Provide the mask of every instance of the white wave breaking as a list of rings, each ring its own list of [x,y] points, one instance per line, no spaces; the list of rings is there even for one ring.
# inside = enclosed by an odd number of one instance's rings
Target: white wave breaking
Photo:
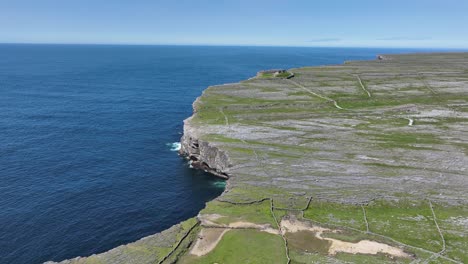
[[[166,145],[170,147],[170,150],[176,152],[174,151],[179,151],[181,148],[181,143],[179,142],[175,142],[173,143],[167,143]]]

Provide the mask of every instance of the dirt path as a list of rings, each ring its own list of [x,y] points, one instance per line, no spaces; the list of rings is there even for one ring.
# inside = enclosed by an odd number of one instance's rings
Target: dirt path
[[[429,86],[429,85],[425,79],[424,75],[425,74],[421,72],[417,74],[421,75],[420,76],[421,80],[424,85],[425,88],[429,90],[432,94],[437,94],[437,92]]]
[[[227,229],[256,229],[260,231],[278,235],[280,232],[269,224],[258,224],[250,222],[244,221],[238,221],[227,224],[220,224],[215,222],[215,221],[224,217],[220,215],[216,214],[207,214],[203,215],[199,215],[198,218],[202,227],[206,228]]]
[[[358,81],[361,87],[367,94],[369,98],[371,98],[371,94],[366,88],[362,81],[362,80],[359,75],[356,75]]]
[[[215,228],[203,228],[200,232],[194,246],[193,247],[190,252],[190,254],[198,256],[203,256],[207,254],[213,250],[218,244],[221,240],[225,233],[231,229]]]
[[[366,210],[365,209],[363,205],[361,205],[362,211],[363,211],[363,215],[366,226],[366,232],[368,233],[370,232],[369,225],[367,218]]]
[[[436,215],[433,208],[432,202],[429,199],[429,207],[430,207],[433,218],[435,224],[442,242],[442,250],[439,252],[434,254],[423,263],[426,264],[433,260],[434,260],[441,256],[446,250],[446,242],[443,234],[438,224]]]
[[[327,102],[332,102],[337,109],[343,110],[345,109],[340,106],[339,106],[337,102],[331,98],[324,96],[314,92],[302,85],[292,80],[288,79],[288,80],[296,86],[313,95],[317,97],[329,101]]]
[[[219,108],[220,113],[222,114],[225,120],[225,125],[228,126],[229,126],[229,122],[228,117],[227,117],[222,109],[223,108]]]
[[[221,240],[225,233],[230,230],[243,229],[254,229],[263,232],[265,232],[276,235],[281,235],[281,232],[277,229],[273,228],[268,224],[262,224],[264,225],[243,221],[239,221],[227,224],[226,225],[213,222],[219,219],[225,217],[217,214],[208,214],[206,215],[201,215],[198,217],[200,221],[202,228],[195,243],[190,252],[190,254],[198,256],[202,256],[207,254],[211,252],[218,244]]]

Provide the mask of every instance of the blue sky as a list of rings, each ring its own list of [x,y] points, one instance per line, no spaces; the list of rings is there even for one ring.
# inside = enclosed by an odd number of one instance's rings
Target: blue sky
[[[185,0],[161,1],[155,0],[0,0],[0,42],[12,43],[77,43],[150,44],[250,45],[295,46],[395,47],[460,48],[468,48],[468,0],[304,0],[238,0],[234,1],[208,0],[189,1]]]

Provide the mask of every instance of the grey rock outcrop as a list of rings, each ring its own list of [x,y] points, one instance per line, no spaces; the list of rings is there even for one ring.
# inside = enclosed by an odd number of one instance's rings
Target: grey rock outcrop
[[[214,175],[225,179],[229,179],[228,171],[230,164],[229,158],[226,152],[221,150],[216,146],[206,141],[200,140],[190,123],[192,118],[189,118],[184,121],[184,134],[181,140],[181,148],[179,153],[189,159],[193,167],[204,170]]]

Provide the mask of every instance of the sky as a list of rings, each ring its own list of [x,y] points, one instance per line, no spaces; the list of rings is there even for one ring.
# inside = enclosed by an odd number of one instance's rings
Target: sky
[[[0,0],[0,43],[63,43],[86,44],[137,44],[222,45],[287,46],[344,47],[406,47],[429,48],[468,48],[468,0],[272,0],[134,0]]]

